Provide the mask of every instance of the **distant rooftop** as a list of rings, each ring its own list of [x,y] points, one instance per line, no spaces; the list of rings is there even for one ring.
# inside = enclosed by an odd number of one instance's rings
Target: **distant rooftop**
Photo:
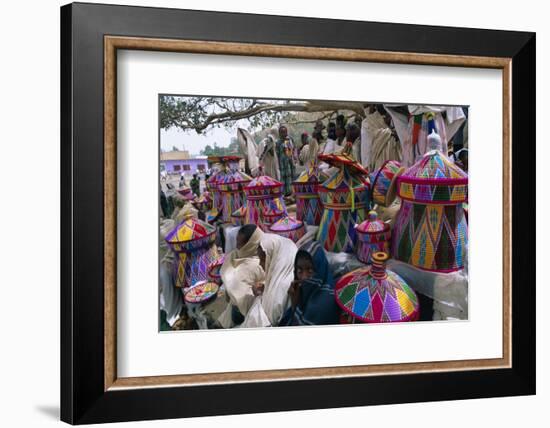
[[[192,158],[187,150],[180,150],[182,151],[177,151],[161,152],[160,155],[160,159],[161,161],[174,160],[186,160]]]

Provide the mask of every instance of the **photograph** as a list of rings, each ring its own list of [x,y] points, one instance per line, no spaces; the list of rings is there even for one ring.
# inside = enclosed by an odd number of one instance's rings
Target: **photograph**
[[[537,81],[537,21],[517,6],[503,22],[490,7],[457,8],[450,15],[439,8],[380,8],[380,14],[359,2],[354,8],[294,9],[275,4],[238,9],[234,4],[202,11],[187,5],[127,5],[76,3],[62,6],[57,17],[60,35],[55,36],[59,94],[40,98],[60,101],[60,123],[46,116],[60,136],[61,150],[32,151],[43,165],[59,166],[59,329],[47,328],[59,337],[59,419],[72,425],[186,418],[201,424],[206,417],[254,418],[252,424],[285,424],[285,411],[293,417],[321,415],[320,424],[335,425],[348,418],[387,423],[388,410],[407,404],[407,422],[434,420],[452,426],[475,424],[481,414],[517,425],[517,414],[534,414],[538,382],[538,326],[536,268],[543,240],[537,240],[537,163],[547,158],[536,151]],[[23,73],[36,68],[23,60],[12,88],[15,95],[26,85],[52,86]],[[523,413],[501,412],[505,396],[525,404]],[[13,255],[27,254],[17,221],[5,223],[24,247]],[[43,198],[34,173],[29,175],[36,183],[12,189],[34,189],[33,197]],[[28,126],[18,126],[9,149],[25,136]],[[42,49],[21,49],[42,64]],[[16,112],[27,112],[29,97],[19,97]],[[38,378],[51,372],[43,364],[31,374]],[[13,416],[29,413],[17,408]]]
[[[158,94],[158,143],[159,167],[159,331],[168,331],[419,322],[468,321],[468,105],[429,105],[379,101],[306,100],[214,95]]]

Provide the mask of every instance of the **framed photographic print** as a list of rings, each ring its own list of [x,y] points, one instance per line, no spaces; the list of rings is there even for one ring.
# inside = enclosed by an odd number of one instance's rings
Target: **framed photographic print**
[[[535,161],[535,35],[531,33],[75,3],[61,8],[62,194],[61,419],[76,424],[535,394]]]

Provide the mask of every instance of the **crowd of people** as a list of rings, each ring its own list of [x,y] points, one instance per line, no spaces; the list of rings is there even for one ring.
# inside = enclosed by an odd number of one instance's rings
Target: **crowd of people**
[[[459,107],[415,106],[397,106],[377,104],[367,104],[364,117],[353,114],[348,116],[341,114],[324,124],[322,120],[316,121],[311,132],[302,132],[297,143],[290,135],[286,125],[275,126],[270,129],[267,136],[260,142],[256,151],[258,155],[258,163],[264,168],[261,172],[283,182],[286,199],[292,200],[292,181],[298,176],[300,171],[318,162],[318,154],[340,154],[346,146],[355,160],[371,171],[376,170],[387,160],[398,160],[405,166],[409,166],[429,149],[426,145],[427,125],[424,113],[431,112],[443,144],[442,149],[463,168],[467,170],[467,130],[465,126],[468,109]],[[328,165],[320,163],[320,169],[327,169]],[[251,157],[250,150],[245,155]]]
[[[271,128],[268,135],[260,144],[259,162],[264,166],[264,173],[284,183],[284,193],[287,200],[292,200],[292,189],[291,184],[297,176],[297,171],[310,166],[317,162],[318,155],[323,154],[339,153],[343,150],[346,143],[351,144],[355,155],[357,155],[360,145],[359,139],[360,135],[360,126],[355,120],[348,123],[344,115],[338,115],[335,122],[329,122],[326,127],[320,119],[316,121],[311,135],[307,132],[303,132],[300,136],[300,144],[296,144],[294,139],[288,133],[286,125]],[[327,164],[319,164],[322,169],[328,168]],[[323,130],[327,129],[326,136]]]

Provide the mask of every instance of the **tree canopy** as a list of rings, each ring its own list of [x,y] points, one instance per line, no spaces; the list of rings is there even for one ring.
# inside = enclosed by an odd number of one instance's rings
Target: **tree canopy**
[[[207,144],[204,149],[200,151],[200,155],[213,156],[217,156],[234,155],[239,154],[239,147],[237,138],[232,138],[230,143],[228,147],[224,147],[218,146],[216,141],[213,146]]]
[[[183,130],[193,130],[200,134],[210,127],[220,127],[233,128],[239,120],[246,119],[249,123],[249,129],[257,129],[268,128],[277,123],[284,122],[299,123],[296,117],[304,116],[295,113],[321,113],[316,118],[324,118],[335,115],[340,110],[349,111],[360,117],[364,117],[364,105],[358,102],[321,101],[270,100],[251,98],[197,97],[171,96],[161,96],[160,101],[160,125],[162,129],[168,129],[173,127]],[[302,122],[310,122],[313,120],[303,119]]]

